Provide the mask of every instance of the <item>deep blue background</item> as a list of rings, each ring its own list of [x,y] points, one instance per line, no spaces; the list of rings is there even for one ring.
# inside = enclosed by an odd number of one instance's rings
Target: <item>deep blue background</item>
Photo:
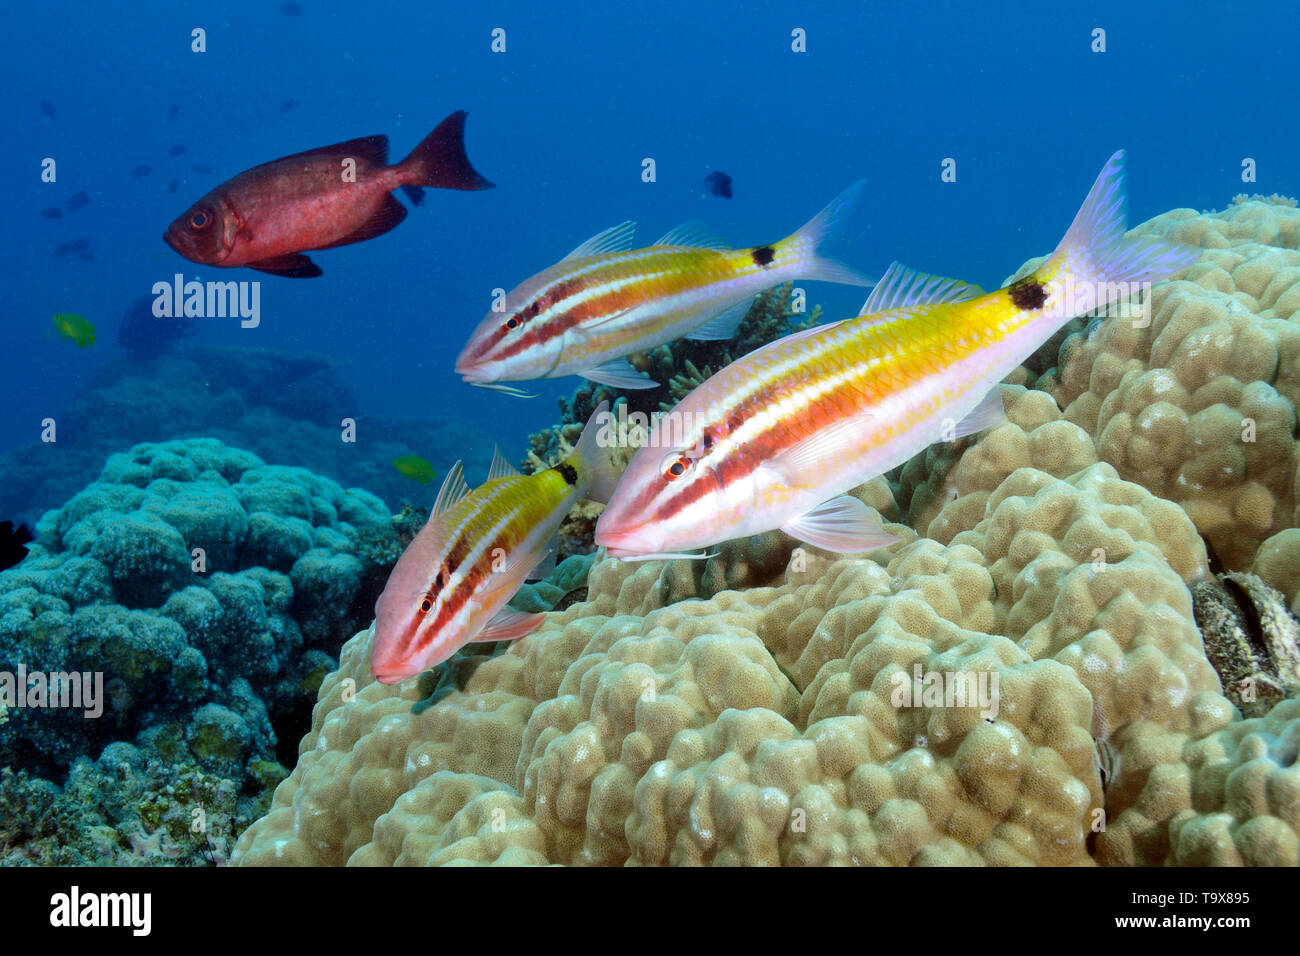
[[[680,221],[699,217],[738,246],[772,241],[792,231],[853,180],[866,177],[870,190],[843,258],[876,273],[892,259],[992,286],[1029,257],[1052,249],[1109,153],[1128,147],[1133,222],[1175,207],[1222,208],[1236,192],[1300,193],[1293,11],[1284,4],[1084,4],[1064,12],[1043,3],[838,4],[665,2],[623,5],[559,4],[389,4],[302,0],[302,16],[288,17],[277,2],[22,5],[7,8],[3,42],[7,112],[0,155],[5,180],[4,268],[0,449],[35,440],[42,416],[57,415],[86,371],[120,357],[114,328],[126,303],[173,275],[262,280],[262,326],[241,331],[236,320],[204,320],[200,340],[338,356],[361,394],[361,413],[416,416],[455,415],[486,424],[517,455],[527,433],[555,419],[554,397],[571,392],[578,379],[547,383],[530,403],[463,386],[451,361],[488,306],[492,287],[511,287],[608,225],[633,217],[646,244]],[[437,190],[394,231],[376,240],[313,255],[326,275],[306,281],[187,264],[159,240],[167,223],[218,182],[262,161],[361,135],[387,133],[395,162],[455,108],[469,110],[468,155],[499,188],[479,194]],[[56,311],[82,312],[100,327],[100,343],[86,351],[48,335]],[[808,290],[831,319],[854,313],[864,294],[817,284]],[[97,262],[51,258],[55,245],[81,236],[91,240]],[[712,167],[732,174],[735,199],[706,197],[701,180]],[[48,221],[39,212],[85,189],[93,205]],[[60,162],[57,185],[40,183],[40,160],[49,155]],[[207,28],[208,53],[190,53],[190,28]],[[1240,182],[1241,160],[1258,160],[1259,183]],[[957,158],[958,182],[940,183],[940,161]],[[657,159],[658,183],[640,181],[642,157]],[[1090,52],[1092,28],[1107,29],[1107,53]],[[790,52],[792,28],[806,29],[808,53]],[[507,53],[489,51],[492,28],[507,30]],[[147,178],[128,175],[138,163],[155,167]],[[40,100],[54,104],[56,120],[41,115]],[[194,162],[214,168],[208,177],[190,172]]]

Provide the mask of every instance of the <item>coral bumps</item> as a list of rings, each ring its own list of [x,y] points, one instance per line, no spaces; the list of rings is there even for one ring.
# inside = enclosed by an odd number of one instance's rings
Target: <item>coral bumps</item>
[[[0,575],[0,670],[102,672],[104,685],[103,717],[88,720],[81,711],[10,709],[0,724],[0,756],[5,764],[51,774],[63,773],[72,759],[113,741],[178,736],[203,768],[242,781],[249,761],[275,759],[274,719],[313,695],[340,642],[372,612],[374,595],[400,548],[383,503],[363,490],[346,490],[303,469],[268,466],[255,456],[208,439],[141,445],[109,459],[101,478],[40,521],[33,552],[19,567]]]
[[[959,446],[936,446],[900,472],[857,489],[903,543],[853,561],[803,549],[778,534],[725,544],[707,564],[599,561],[591,568],[586,601],[550,615],[541,629],[481,666],[462,691],[415,715],[418,680],[385,688],[368,677],[370,630],[354,636],[323,686],[293,774],[278,788],[271,812],[243,834],[234,857],[243,864],[544,863],[583,864],[1295,864],[1300,862],[1300,712],[1294,699],[1244,721],[1207,658],[1189,586],[1211,578],[1211,561],[1258,573],[1295,597],[1294,468],[1293,402],[1286,391],[1289,332],[1265,313],[1289,302],[1280,278],[1294,258],[1296,210],[1257,202],[1206,218],[1177,212],[1147,225],[1213,249],[1236,291],[1213,290],[1200,266],[1156,293],[1151,328],[1119,328],[1113,318],[1069,339],[1044,391],[1003,385],[1008,421]],[[984,674],[997,706],[985,706],[977,683],[962,700],[931,677]],[[1242,447],[1242,418],[1255,418],[1259,447]]]

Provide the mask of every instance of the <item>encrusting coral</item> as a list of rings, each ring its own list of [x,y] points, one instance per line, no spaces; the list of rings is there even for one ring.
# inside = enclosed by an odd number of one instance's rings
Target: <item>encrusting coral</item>
[[[1296,547],[1296,408],[1300,398],[1300,213],[1292,200],[1239,198],[1228,210],[1205,214],[1179,209],[1140,225],[1133,234],[1166,237],[1202,248],[1204,255],[1179,278],[1152,290],[1148,314],[1101,322],[1088,333],[1069,337],[1062,348],[1058,368],[1038,383],[1058,400],[1067,420],[1080,425],[1095,438],[1100,458],[1156,495],[1183,505],[1225,569],[1248,570],[1265,543],[1280,536],[1287,555],[1266,578],[1295,601],[1300,549]]]
[[[855,559],[821,554],[777,533],[725,545],[707,563],[596,561],[587,578],[587,600],[548,615],[542,627],[478,668],[461,692],[415,714],[419,681],[383,686],[369,678],[370,629],[352,638],[322,689],[294,771],[277,790],[271,811],[241,836],[233,861],[245,864],[1052,864],[1296,864],[1300,831],[1300,701],[1283,700],[1262,716],[1243,721],[1206,655],[1189,588],[1211,579],[1211,561],[1255,571],[1280,588],[1300,582],[1294,517],[1290,331],[1262,312],[1288,307],[1284,290],[1292,253],[1245,248],[1266,242],[1295,249],[1292,208],[1255,202],[1209,217],[1176,211],[1142,227],[1222,250],[1237,292],[1223,292],[1204,264],[1154,293],[1151,329],[1111,318],[1065,340],[1060,367],[1041,379],[1050,392],[1002,385],[1007,421],[958,446],[937,446],[895,474],[855,489],[901,543]],[[1257,421],[1256,448],[1246,448],[1215,429],[1224,414]],[[1229,331],[1275,348],[1277,375],[1230,343]],[[1247,523],[1234,539],[1222,517]],[[1160,430],[1175,421],[1182,445]]]
[[[209,438],[140,445],[110,458],[100,478],[40,521],[31,553],[19,566],[0,574],[0,672],[101,672],[104,684],[103,717],[88,720],[81,709],[14,707],[0,723],[0,758],[5,764],[55,776],[65,773],[72,760],[114,741],[149,738],[165,731],[184,738],[190,759],[243,785],[250,762],[276,759],[274,721],[300,708],[316,691],[342,640],[372,614],[374,600],[401,548],[400,534],[379,498],[298,469],[266,465],[255,456]]]

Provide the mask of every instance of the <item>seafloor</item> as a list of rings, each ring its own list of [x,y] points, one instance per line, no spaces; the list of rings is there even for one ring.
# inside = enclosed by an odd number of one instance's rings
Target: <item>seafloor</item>
[[[1201,247],[1202,260],[1152,293],[1150,326],[1117,317],[1078,323],[1001,387],[1009,420],[971,440],[939,446],[855,491],[904,543],[855,560],[802,549],[780,532],[724,545],[710,561],[629,563],[577,555],[515,604],[554,609],[540,629],[497,655],[440,675],[432,704],[428,678],[385,687],[369,677],[372,599],[412,529],[372,494],[208,440],[140,447],[110,459],[101,478],[41,521],[33,555],[0,578],[0,667],[101,668],[116,679],[117,702],[99,722],[39,709],[0,714],[0,833],[5,861],[284,864],[813,864],[1294,865],[1300,862],[1300,526],[1296,410],[1300,397],[1300,213],[1292,200],[1239,198],[1223,212],[1172,211],[1137,228]],[[997,712],[894,697],[920,673],[978,672],[998,678]],[[274,728],[301,726],[311,723],[295,752]],[[196,575],[188,555],[205,541],[209,569]],[[194,829],[196,806],[211,826]]]

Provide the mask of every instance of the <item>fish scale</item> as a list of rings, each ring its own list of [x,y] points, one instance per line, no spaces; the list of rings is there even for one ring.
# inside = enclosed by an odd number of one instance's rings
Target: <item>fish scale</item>
[[[596,235],[558,263],[522,283],[504,296],[505,311],[490,311],[478,325],[457,360],[456,371],[471,384],[519,394],[519,390],[501,383],[576,375],[621,388],[652,388],[659,384],[632,369],[622,358],[678,338],[730,339],[756,294],[783,282],[801,278],[870,286],[872,281],[820,253],[819,248],[841,223],[863,189],[860,183],[847,190],[797,233],[775,244],[732,250],[694,223],[677,228],[649,247],[631,250],[632,223],[625,223]]]
[[[471,492],[464,481],[459,461],[449,471],[427,523],[398,560],[377,603],[372,672],[381,682],[392,683],[442,663],[468,642],[479,640],[508,640],[524,636],[540,624],[545,615],[516,612],[505,606],[527,577],[554,552],[556,531],[574,503],[582,496],[606,498],[614,480],[595,438],[609,405],[600,404],[571,455],[555,467],[527,476],[518,473],[496,454],[486,482]]]
[[[961,283],[892,266],[857,317],[788,336],[737,360],[693,390],[669,414],[688,423],[686,449],[639,449],[597,525],[595,540],[621,558],[676,556],[717,542],[780,528],[820,548],[847,553],[866,551],[893,541],[867,507],[844,492],[902,463],[935,442],[974,433],[994,423],[1002,410],[995,386],[1077,313],[1075,292],[1087,290],[1094,306],[1172,276],[1196,259],[1197,250],[1173,243],[1124,237],[1123,153],[1116,153],[1106,165],[1058,249],[1035,273],[990,294]]]

